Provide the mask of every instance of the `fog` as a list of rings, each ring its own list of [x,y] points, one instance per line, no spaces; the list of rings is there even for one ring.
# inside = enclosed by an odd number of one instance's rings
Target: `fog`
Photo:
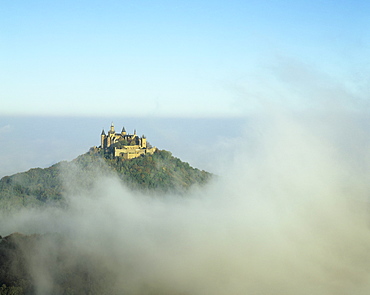
[[[13,232],[32,233],[60,233],[72,239],[74,247],[70,254],[76,262],[83,253],[88,254],[109,275],[112,288],[117,294],[275,294],[368,294],[370,290],[370,218],[368,210],[369,184],[369,135],[366,116],[357,112],[337,111],[333,113],[290,113],[275,110],[256,117],[246,127],[242,136],[228,142],[214,142],[220,149],[211,148],[210,153],[219,173],[207,187],[194,189],[185,197],[172,196],[154,197],[131,192],[114,177],[101,176],[91,191],[76,195],[71,193],[67,195],[69,207],[65,210],[53,209],[41,211],[26,210],[2,220],[0,227],[2,236]],[[53,287],[53,277],[47,273],[45,266],[48,262],[44,252],[40,251],[38,258],[43,259],[43,264],[37,263],[37,255],[30,263],[38,294],[50,294]],[[68,171],[64,171],[66,188],[72,187]]]

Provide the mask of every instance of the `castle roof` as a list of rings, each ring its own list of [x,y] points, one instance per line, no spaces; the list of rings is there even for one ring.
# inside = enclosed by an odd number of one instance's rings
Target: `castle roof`
[[[103,128],[101,135],[106,135],[104,130]]]

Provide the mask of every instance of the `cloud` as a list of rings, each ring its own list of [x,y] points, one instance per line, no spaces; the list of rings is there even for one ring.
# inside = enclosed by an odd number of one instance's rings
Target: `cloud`
[[[370,246],[369,216],[367,211],[369,184],[368,180],[369,154],[368,150],[369,134],[355,115],[344,112],[328,120],[326,116],[308,114],[304,116],[278,112],[256,119],[251,130],[238,142],[234,160],[230,160],[223,168],[224,173],[203,190],[194,190],[185,199],[174,196],[152,197],[130,192],[113,176],[100,178],[89,192],[69,195],[69,206],[68,210],[25,211],[1,221],[1,234],[19,231],[27,233],[57,232],[71,239],[75,248],[69,253],[77,264],[82,254],[94,257],[94,262],[109,274],[109,286],[118,294],[295,294],[368,294],[370,287],[369,279]],[[34,275],[35,282],[46,293],[53,289],[53,277],[46,283]],[[29,265],[35,274],[45,272],[37,263]],[[345,134],[340,132],[344,121],[348,122]]]
[[[337,72],[325,70],[325,63],[318,66],[311,62],[303,61],[287,56],[281,55],[261,66],[259,69],[249,73],[242,79],[234,82],[230,88],[234,89],[235,99],[235,105],[238,109],[242,109],[246,112],[251,113],[258,111],[262,113],[267,109],[281,106],[298,111],[303,111],[309,109],[319,112],[344,112],[350,110],[369,110],[368,95],[368,89],[363,79],[355,78],[363,73],[362,69],[354,73],[350,73],[338,70]]]

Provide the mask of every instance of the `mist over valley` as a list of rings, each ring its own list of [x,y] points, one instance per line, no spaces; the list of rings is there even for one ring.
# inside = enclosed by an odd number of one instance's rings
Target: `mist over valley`
[[[370,120],[369,103],[370,1],[275,0],[259,1],[147,1],[86,1],[32,1],[1,1],[0,23],[0,295],[328,295],[368,295],[370,291]]]
[[[105,171],[102,165],[84,171],[78,164],[62,170],[65,206],[23,208],[8,215],[1,214],[1,257],[12,270],[17,269],[22,275],[7,272],[7,287],[20,294],[26,290],[30,294],[242,294],[252,293],[275,294],[367,294],[370,288],[368,251],[370,243],[368,201],[369,181],[369,136],[366,117],[360,118],[359,114],[345,111],[334,114],[297,114],[278,111],[248,120],[236,138],[220,142],[214,141],[213,145],[225,147],[222,152],[213,150],[212,156],[223,173],[219,173],[202,186],[195,186],[180,195],[169,191],[164,194],[141,192],[130,188],[122,182],[117,173]],[[84,177],[90,184],[86,190],[76,190],[76,179],[79,183]]]

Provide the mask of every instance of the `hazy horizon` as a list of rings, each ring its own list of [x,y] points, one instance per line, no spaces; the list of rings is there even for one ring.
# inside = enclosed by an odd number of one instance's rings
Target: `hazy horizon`
[[[144,134],[152,145],[160,149],[168,150],[175,156],[197,168],[204,170],[213,170],[218,173],[215,165],[217,158],[212,165],[211,160],[212,155],[216,158],[216,150],[220,144],[227,145],[231,142],[243,136],[247,122],[246,118],[156,118],[95,117],[52,117],[24,116],[9,117],[1,116],[0,121],[0,139],[3,143],[0,158],[2,165],[0,169],[0,177],[6,176],[38,167],[44,168],[61,161],[69,161],[88,151],[90,147],[100,146],[100,135],[103,127],[107,133],[112,122],[113,122],[118,133],[124,126],[131,135],[136,130],[139,136]]]

